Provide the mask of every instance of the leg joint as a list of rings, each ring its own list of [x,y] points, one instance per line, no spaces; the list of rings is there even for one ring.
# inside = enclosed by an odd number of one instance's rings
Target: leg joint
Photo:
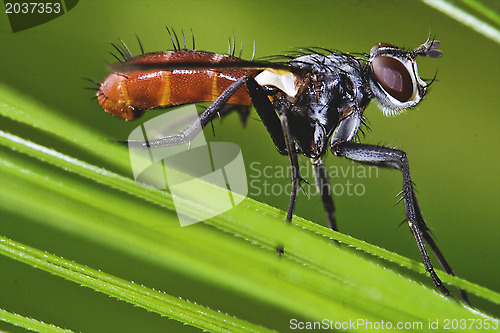
[[[330,149],[333,155],[337,156],[341,156],[344,154],[342,154],[340,145],[346,141],[340,140],[331,142]]]

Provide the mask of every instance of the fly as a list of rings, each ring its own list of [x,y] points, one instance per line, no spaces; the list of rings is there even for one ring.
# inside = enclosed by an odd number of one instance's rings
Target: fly
[[[385,115],[395,115],[418,104],[426,94],[429,84],[419,77],[416,59],[420,57],[439,58],[442,54],[439,41],[429,40],[411,51],[383,42],[372,47],[369,54],[359,55],[329,51],[324,49],[309,49],[294,56],[284,56],[281,61],[250,61],[234,56],[234,39],[228,55],[195,50],[193,41],[193,49],[187,49],[185,39],[183,49],[174,33],[170,35],[174,46],[173,51],[142,54],[134,57],[125,45],[121,48],[113,45],[123,58],[111,66],[112,71],[99,86],[97,93],[98,102],[105,111],[126,120],[138,119],[148,109],[200,102],[213,102],[198,118],[203,128],[213,119],[236,109],[244,121],[252,104],[266,128],[278,152],[290,157],[292,190],[286,220],[292,221],[299,187],[302,181],[298,163],[298,155],[302,154],[311,159],[317,184],[330,228],[337,231],[334,205],[327,170],[322,160],[328,149],[334,155],[360,163],[401,170],[403,179],[402,198],[405,204],[406,220],[415,239],[426,269],[435,285],[445,295],[451,295],[435,272],[424,243],[431,248],[446,273],[454,274],[432,237],[418,205],[410,175],[408,159],[404,151],[379,145],[363,144],[354,140],[364,122],[364,111],[372,99],[376,99]],[[130,146],[153,148],[188,143],[200,132],[197,126],[188,126],[181,134],[143,142],[128,142]],[[469,304],[467,294],[460,289],[461,298]]]

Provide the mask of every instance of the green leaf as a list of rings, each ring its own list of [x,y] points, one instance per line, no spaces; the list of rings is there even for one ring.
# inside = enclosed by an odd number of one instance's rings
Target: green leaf
[[[25,329],[38,332],[53,332],[58,333],[69,332],[73,332],[73,331],[65,329],[60,328],[31,318],[21,316],[17,314],[11,313],[0,308],[0,320]]]
[[[500,32],[499,28],[500,22],[500,17],[495,10],[475,0],[461,0],[462,3],[476,11],[478,15],[468,12],[466,8],[462,8],[451,1],[445,0],[421,0],[426,4],[438,10],[472,29],[486,37],[500,44]],[[491,24],[487,23],[489,19],[493,23]]]
[[[154,312],[205,330],[224,332],[260,332],[269,331],[264,328],[207,308],[131,282],[107,274],[41,251],[0,236],[0,253],[11,258],[46,271],[121,300]],[[9,314],[5,311],[0,310],[0,320],[14,323],[26,328],[39,330],[52,328],[54,332],[63,331],[31,319]]]
[[[147,262],[203,280],[210,284],[285,310],[309,320],[333,319],[338,323],[360,318],[370,321],[421,322],[426,325],[429,320],[457,318],[486,318],[481,312],[474,311],[449,298],[373,261],[349,247],[355,248],[420,273],[426,273],[422,265],[391,252],[296,217],[293,224],[284,224],[284,212],[247,198],[237,207],[206,222],[183,228],[179,227],[170,193],[137,186],[133,180],[123,175],[128,169],[128,155],[126,149],[110,142],[88,129],[61,117],[0,84],[0,114],[27,126],[39,129],[43,135],[57,138],[53,144],[70,152],[65,153],[4,131],[0,131],[1,157],[1,209],[30,220],[104,245]],[[244,332],[256,328],[230,316],[221,316],[217,325],[191,315],[190,310],[178,306],[176,310],[163,312],[155,301],[143,298],[149,291],[134,289],[137,285],[86,268],[87,273],[78,278],[92,277],[90,287],[118,298],[110,281],[120,285],[120,298],[160,314],[212,331],[221,331],[241,327]],[[499,294],[472,283],[438,272],[444,281],[496,303],[500,302]],[[112,171],[71,156],[72,147],[79,149],[116,171]],[[48,265],[57,258],[51,257],[35,264],[43,249],[28,249],[34,259],[27,261],[30,266]],[[211,209],[186,200],[181,204],[195,216]],[[64,278],[74,280],[74,270],[68,269],[57,272]],[[285,245],[285,258],[278,258],[274,250],[280,245]],[[84,269],[78,263],[64,263]],[[20,250],[14,239],[11,246]],[[14,259],[23,260],[19,252]]]

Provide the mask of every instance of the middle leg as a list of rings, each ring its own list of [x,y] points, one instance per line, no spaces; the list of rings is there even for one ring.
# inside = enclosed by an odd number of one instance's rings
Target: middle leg
[[[337,141],[331,144],[331,148],[333,155],[342,156],[358,162],[397,169],[401,170],[403,175],[403,190],[402,192],[405,205],[406,217],[409,227],[415,239],[424,263],[426,269],[429,273],[434,284],[446,295],[450,295],[449,291],[443,284],[439,277],[435,272],[424,243],[423,239],[427,240],[431,239],[427,225],[424,220],[420,211],[415,195],[410,175],[408,159],[403,151],[386,147],[350,142]],[[433,240],[429,245],[439,258],[444,259]],[[450,267],[447,265],[442,267],[446,270]],[[448,274],[453,274],[450,270]]]
[[[335,212],[335,208],[331,191],[331,187],[328,174],[328,171],[324,163],[321,158],[316,159],[311,159],[314,171],[316,185],[320,194],[329,225],[330,229],[337,231],[336,219],[334,214]]]
[[[287,222],[291,222],[295,208],[298,192],[302,178],[300,172],[298,161],[297,150],[296,144],[291,135],[289,126],[288,124],[287,109],[284,108],[280,113],[280,117],[279,117],[286,146],[286,150],[288,153],[291,169],[291,176],[292,188],[291,192],[289,205],[286,218]]]

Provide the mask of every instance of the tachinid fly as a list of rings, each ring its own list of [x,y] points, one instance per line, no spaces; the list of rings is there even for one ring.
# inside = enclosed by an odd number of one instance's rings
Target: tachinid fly
[[[372,47],[369,55],[355,55],[318,48],[304,50],[295,56],[283,56],[280,61],[249,61],[234,56],[234,43],[228,55],[199,51],[192,49],[182,48],[174,32],[172,36],[174,51],[144,54],[133,57],[127,47],[115,47],[124,59],[111,66],[112,71],[100,85],[96,95],[103,110],[126,120],[138,119],[148,109],[200,102],[213,102],[199,117],[202,128],[216,117],[236,109],[244,120],[248,115],[249,107],[253,105],[280,154],[289,156],[291,167],[292,191],[287,214],[288,222],[292,219],[301,178],[298,162],[298,153],[311,159],[317,184],[330,228],[336,230],[335,212],[327,170],[321,159],[329,149],[334,156],[342,156],[360,163],[401,170],[403,177],[402,198],[405,204],[406,220],[415,238],[425,266],[436,286],[446,295],[451,295],[435,272],[423,241],[430,246],[444,270],[449,274],[453,272],[431,236],[416,199],[410,175],[407,156],[402,150],[376,145],[364,144],[353,141],[364,122],[364,111],[372,99],[376,99],[385,115],[395,115],[418,104],[425,95],[429,84],[419,77],[416,61],[418,57],[440,58],[439,41],[429,39],[414,50],[408,50],[383,42]],[[127,142],[132,146],[152,148],[187,143],[200,132],[194,126],[188,126],[181,134],[144,142]],[[468,304],[466,292],[460,290],[461,298]]]

